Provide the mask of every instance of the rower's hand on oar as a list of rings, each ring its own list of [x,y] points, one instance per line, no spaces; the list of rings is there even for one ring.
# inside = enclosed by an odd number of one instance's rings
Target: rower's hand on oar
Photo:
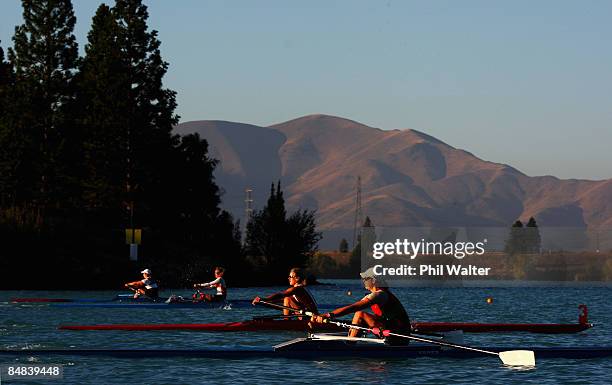
[[[253,299],[252,304],[253,305],[255,305],[261,301],[261,298],[258,296],[257,296]]]
[[[311,322],[314,323],[324,323],[332,317],[331,314],[332,313],[324,313],[326,314],[313,315],[311,318]]]
[[[312,315],[310,320],[308,324],[308,329],[312,330],[316,329],[318,324],[321,324],[327,322],[331,317],[331,313],[326,313],[324,314]]]

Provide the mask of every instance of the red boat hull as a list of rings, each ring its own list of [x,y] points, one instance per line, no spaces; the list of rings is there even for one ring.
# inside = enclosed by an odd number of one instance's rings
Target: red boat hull
[[[115,330],[138,331],[173,330],[214,332],[284,331],[308,331],[308,321],[302,320],[271,320],[267,319],[259,320],[258,319],[239,322],[195,324],[125,324],[103,325],[68,325],[60,326],[59,329],[66,330]],[[576,333],[586,330],[594,325],[587,323],[563,324],[544,324],[472,323],[436,322],[414,322],[412,325],[415,332],[426,333],[435,333],[459,330],[470,333],[501,332],[524,332],[553,334]],[[317,325],[316,331],[335,331],[344,330],[334,325],[326,324]]]

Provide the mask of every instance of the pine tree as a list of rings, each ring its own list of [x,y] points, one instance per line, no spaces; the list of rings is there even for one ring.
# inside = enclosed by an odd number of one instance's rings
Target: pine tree
[[[525,250],[525,240],[523,224],[520,220],[517,220],[512,226],[510,230],[510,234],[505,244],[505,250],[508,254],[513,255],[523,253]]]
[[[208,143],[196,133],[181,137],[173,158],[167,160],[174,170],[168,174],[168,181],[172,187],[166,196],[165,214],[162,215],[169,221],[163,226],[169,230],[173,229],[187,235],[190,241],[206,247],[215,242],[213,238],[217,230],[216,223],[220,215],[220,190],[214,182],[213,172],[218,162],[208,157]],[[231,227],[234,222],[230,217],[220,221]],[[231,234],[234,228],[230,228],[227,235]],[[175,222],[178,219],[180,223]]]
[[[530,217],[525,229],[526,234],[525,235],[525,251],[531,253],[539,253],[541,249],[541,237],[538,226],[534,217]]]
[[[264,257],[267,265],[269,266],[279,261],[283,253],[283,239],[285,231],[286,213],[284,205],[284,200],[280,186],[280,182],[278,182],[278,190],[272,183],[269,197],[266,205],[260,212],[255,212],[247,225],[246,248],[248,255]]]
[[[272,184],[269,198],[265,207],[260,211],[255,212],[248,224],[245,245],[246,255],[263,258],[267,272],[275,279],[281,282],[286,270],[292,267],[305,265],[310,255],[317,250],[318,242],[321,238],[321,234],[316,231],[315,218],[315,211],[299,210],[287,218],[283,195],[279,181],[276,187]]]
[[[9,50],[9,59],[15,70],[16,79],[13,109],[19,117],[12,124],[16,141],[20,145],[14,155],[23,163],[17,175],[17,200],[24,202],[33,202],[39,214],[39,221],[43,222],[47,208],[59,208],[71,204],[71,185],[73,181],[74,152],[77,145],[72,142],[70,107],[74,99],[74,90],[72,81],[78,60],[78,49],[73,31],[76,21],[70,0],[22,0],[24,25],[16,27],[13,39],[14,47]]]
[[[157,38],[157,30],[149,31],[147,23],[148,15],[147,7],[139,0],[117,0],[112,10],[120,28],[117,44],[121,50],[124,62],[128,64],[126,75],[130,85],[127,110],[129,118],[125,126],[128,150],[126,181],[129,202],[133,202],[138,214],[136,217],[141,223],[154,224],[164,223],[166,219],[159,215],[152,216],[152,212],[158,209],[162,210],[167,202],[166,197],[172,187],[167,180],[175,170],[166,160],[172,157],[173,148],[178,144],[178,138],[171,134],[172,128],[178,121],[178,116],[174,113],[176,106],[176,92],[163,88],[163,78],[168,68],[168,63],[162,60],[160,50],[160,42]]]
[[[348,242],[345,238],[342,238],[339,245],[339,251],[343,253],[349,252],[348,251],[349,247]]]
[[[102,3],[92,20],[92,25],[85,48],[85,56],[80,67],[80,72],[77,78],[78,90],[77,97],[79,109],[78,122],[83,132],[83,157],[84,175],[82,180],[83,186],[83,200],[86,208],[97,211],[118,212],[125,197],[128,150],[127,138],[125,130],[128,120],[130,82],[127,73],[127,66],[118,43],[120,29],[110,8]],[[114,219],[115,225],[120,224],[123,217]]]
[[[7,105],[9,92],[10,88],[14,85],[14,76],[11,64],[5,61],[4,51],[0,45],[0,99],[2,102],[0,105],[0,119],[5,117],[5,115],[8,111]]]
[[[0,207],[6,208],[14,205],[16,175],[15,175],[19,157],[15,157],[18,153],[14,147],[18,144],[15,140],[14,135],[10,122],[12,113],[12,104],[11,91],[13,90],[15,81],[12,67],[9,63],[5,61],[4,51],[0,45],[0,148],[3,148],[0,152]]]

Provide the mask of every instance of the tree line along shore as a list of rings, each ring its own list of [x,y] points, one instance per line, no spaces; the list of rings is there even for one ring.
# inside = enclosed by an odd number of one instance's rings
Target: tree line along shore
[[[239,285],[285,283],[287,268],[306,265],[320,238],[314,224],[314,211],[286,212],[280,183],[273,186],[266,206],[254,214],[243,235],[239,221],[220,208],[222,192],[212,176],[218,161],[209,156],[207,141],[196,134],[180,136],[171,131],[178,122],[176,92],[162,86],[170,64],[161,57],[159,33],[149,28],[147,7],[139,0],[116,0],[111,7],[101,3],[93,17],[82,57],[79,52],[74,31],[76,21],[71,0],[23,0],[23,24],[16,26],[11,48],[5,52],[0,41],[0,223],[0,287],[38,289],[95,288],[114,288],[144,267],[151,268],[166,286],[181,287],[209,277],[215,265],[227,267],[229,284]],[[128,229],[141,229],[138,262],[130,261],[125,234]]]

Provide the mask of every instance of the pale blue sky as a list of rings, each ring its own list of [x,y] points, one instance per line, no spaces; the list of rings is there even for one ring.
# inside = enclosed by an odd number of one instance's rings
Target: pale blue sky
[[[530,175],[553,175],[563,178],[612,179],[612,1],[467,1],[251,1],[149,0],[150,26],[159,31],[163,56],[171,64],[165,85],[178,91],[180,121],[217,119],[268,125],[316,112],[341,116],[383,129],[412,128],[428,133],[453,146],[463,148],[486,160],[509,164]],[[21,8],[18,0],[0,1],[0,38],[5,49],[11,42],[14,26],[21,22]],[[76,33],[82,48],[98,0],[73,0],[78,20]]]

